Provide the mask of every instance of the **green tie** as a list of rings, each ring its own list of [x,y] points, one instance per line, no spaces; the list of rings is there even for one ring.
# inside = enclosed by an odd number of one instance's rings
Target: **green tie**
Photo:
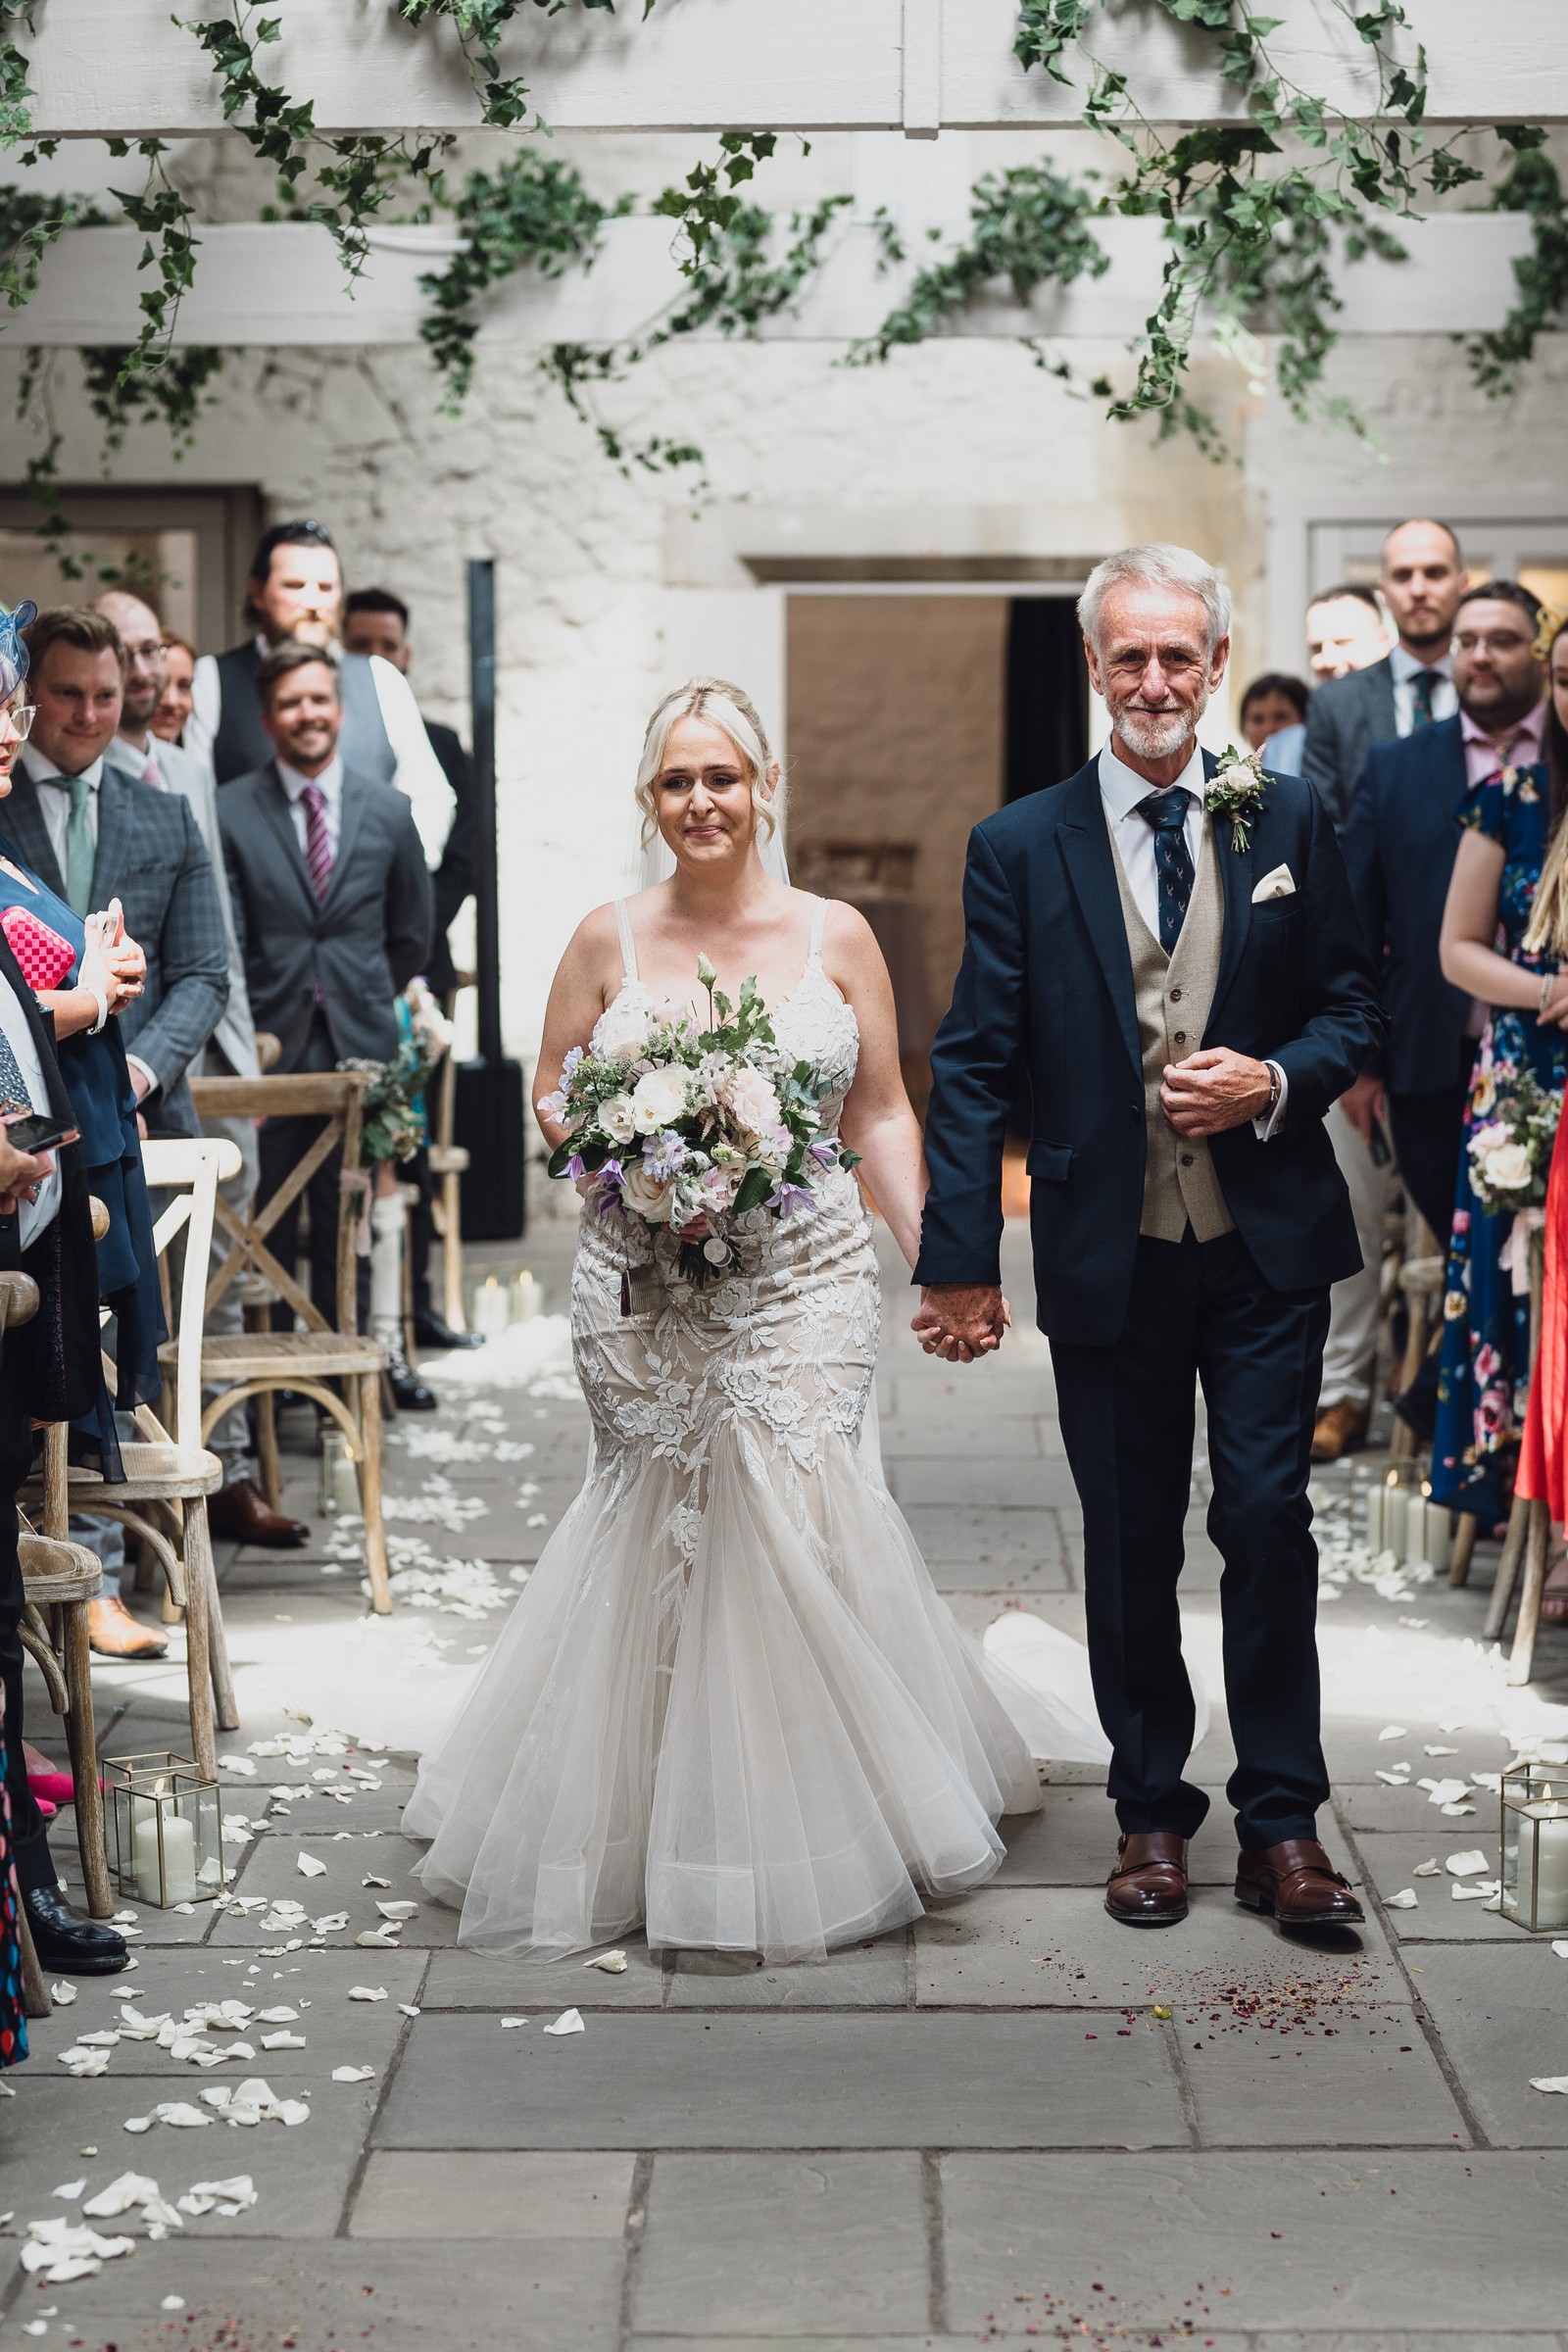
[[[58,779],[71,793],[71,808],[66,837],[66,896],[71,906],[79,916],[85,916],[91,905],[95,848],[88,816],[92,787],[84,776]]]

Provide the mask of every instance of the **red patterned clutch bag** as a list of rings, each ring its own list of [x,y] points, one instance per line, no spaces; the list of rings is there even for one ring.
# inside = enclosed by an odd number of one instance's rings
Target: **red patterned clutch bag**
[[[71,943],[24,906],[14,905],[0,912],[0,926],[29,988],[48,991],[60,987],[75,961],[75,952]]]

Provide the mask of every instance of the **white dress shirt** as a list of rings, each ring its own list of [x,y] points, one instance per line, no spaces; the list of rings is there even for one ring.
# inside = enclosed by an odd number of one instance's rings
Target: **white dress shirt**
[[[431,745],[407,677],[384,658],[370,656],[370,671],[381,718],[395,760],[393,783],[408,796],[428,864],[433,870],[440,862],[456,809],[455,796]],[[192,710],[184,731],[185,747],[211,763],[221,715],[221,686],[216,656],[202,656],[194,665]],[[269,651],[266,639],[257,639],[259,652]]]
[[[1452,681],[1449,658],[1446,655],[1436,663],[1422,663],[1400,644],[1396,644],[1389,657],[1394,688],[1397,734],[1401,738],[1408,736],[1414,728],[1415,705],[1412,680],[1424,670],[1433,676],[1432,717],[1435,722],[1453,716],[1458,708],[1457,693]]]
[[[43,752],[29,741],[23,746],[19,755],[22,765],[39,788],[37,797],[40,810],[61,876],[67,875],[67,839],[73,799],[68,787],[71,781]],[[86,809],[88,832],[96,847],[99,823],[99,792],[105,764],[102,755],[80,773],[90,786]]]
[[[39,1054],[13,986],[0,975],[0,1026],[22,1071],[32,1110],[49,1112],[50,1101]],[[24,1249],[54,1220],[60,1206],[62,1182],[57,1161],[39,1187],[36,1200],[22,1200],[19,1210],[21,1246]]]
[[[316,777],[310,778],[280,760],[276,763],[278,774],[289,803],[292,819],[302,856],[308,858],[308,815],[303,796],[312,782],[320,790],[324,803],[324,818],[330,855],[335,863],[340,831],[341,802],[344,768],[342,759],[338,756]]]
[[[1114,751],[1112,737],[1102,748],[1099,762],[1101,793],[1109,836],[1140,915],[1155,941],[1160,937],[1155,829],[1139,810],[1139,805],[1159,789],[1122,762]],[[1206,787],[1201,749],[1195,742],[1192,758],[1174,786],[1189,795],[1183,833],[1195,877],[1199,868],[1205,821]],[[1253,1131],[1265,1143],[1277,1133],[1286,1114],[1289,1077],[1279,1064],[1268,1060],[1263,1065],[1278,1076],[1280,1090],[1272,1110],[1252,1120]]]

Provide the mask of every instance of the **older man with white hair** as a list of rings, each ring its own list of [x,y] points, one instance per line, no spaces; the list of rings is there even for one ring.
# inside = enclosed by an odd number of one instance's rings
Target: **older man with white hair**
[[[1209,1801],[1185,1776],[1196,1724],[1176,1604],[1200,1381],[1213,1488],[1208,1529],[1220,1551],[1227,1701],[1239,1764],[1227,1790],[1238,1820],[1238,1899],[1296,1928],[1355,1923],[1362,1913],[1316,1838],[1316,1812],[1327,1799],[1314,1624],[1317,1567],[1305,1488],[1331,1285],[1360,1264],[1353,1219],[1322,1119],[1383,1039],[1377,990],[1331,822],[1309,784],[1200,752],[1196,730],[1229,660],[1230,597],[1210,566],[1187,549],[1154,544],[1122,552],[1096,567],[1079,606],[1090,674],[1111,713],[1110,741],[1077,776],[1006,806],[973,831],[965,875],[966,945],[954,1000],[934,1047],[917,1331],[928,1350],[963,1362],[1000,1345],[1006,1317],[1000,1288],[1002,1154],[1008,1113],[1026,1082],[1033,1100],[1031,1216],[1039,1320],[1052,1342],[1061,1427],[1083,1512],[1090,1659],[1121,1835],[1104,1900],[1116,1920],[1156,1927],[1186,1916],[1188,1845]]]

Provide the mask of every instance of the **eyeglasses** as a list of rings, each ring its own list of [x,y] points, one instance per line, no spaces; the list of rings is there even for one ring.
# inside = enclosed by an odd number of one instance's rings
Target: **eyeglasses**
[[[0,713],[17,740],[25,741],[29,735],[34,721],[36,706],[29,703],[6,707]]]
[[[1483,652],[1504,655],[1514,654],[1531,646],[1532,640],[1521,633],[1511,631],[1474,632],[1455,632],[1452,644],[1456,650],[1467,655]]]

